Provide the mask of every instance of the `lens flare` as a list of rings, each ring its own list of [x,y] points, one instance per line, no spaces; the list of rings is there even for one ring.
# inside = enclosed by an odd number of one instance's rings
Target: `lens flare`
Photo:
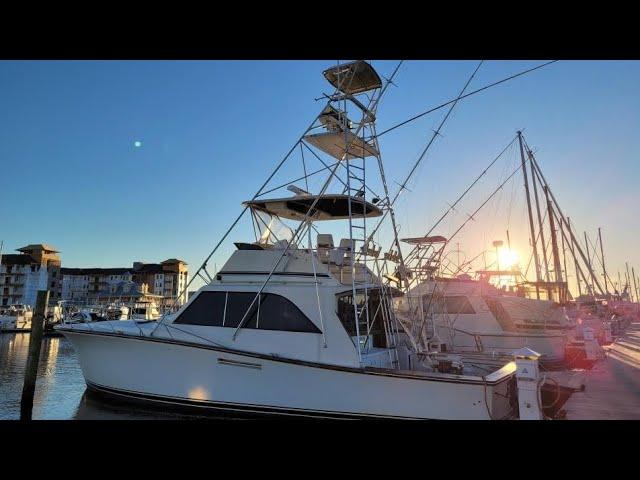
[[[501,269],[506,268],[510,268],[518,265],[519,260],[519,256],[517,252],[507,248],[499,250],[498,256]]]

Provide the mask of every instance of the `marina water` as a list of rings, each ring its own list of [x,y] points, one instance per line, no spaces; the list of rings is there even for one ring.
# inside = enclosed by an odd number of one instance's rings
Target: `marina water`
[[[86,386],[76,354],[70,342],[65,337],[44,337],[42,346],[34,399],[33,420],[102,419],[108,420],[155,419],[173,419],[198,418],[155,411],[147,411],[125,406],[107,404],[86,394]],[[0,338],[0,420],[18,420],[20,416],[20,404],[30,337],[30,333],[1,333]]]

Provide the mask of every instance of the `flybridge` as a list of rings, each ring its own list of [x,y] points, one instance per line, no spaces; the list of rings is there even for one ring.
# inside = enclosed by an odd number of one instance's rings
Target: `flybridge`
[[[314,221],[348,219],[351,213],[351,218],[377,217],[382,215],[382,210],[371,203],[359,198],[350,198],[346,195],[340,194],[328,194],[323,196],[313,195],[296,196],[288,198],[244,202],[245,206],[277,217],[296,220],[310,219]],[[315,205],[313,209],[310,208]]]

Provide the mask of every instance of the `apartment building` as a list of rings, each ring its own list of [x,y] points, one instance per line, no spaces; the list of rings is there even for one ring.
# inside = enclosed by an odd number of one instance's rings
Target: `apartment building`
[[[61,299],[62,293],[61,270],[61,263],[58,251],[52,246],[45,244],[31,244],[16,250],[19,254],[3,254],[0,259],[0,305],[25,304],[35,307],[37,291],[46,289],[50,290],[50,303]]]
[[[181,305],[187,301],[187,294],[183,291],[188,281],[188,274],[187,263],[178,259],[169,259],[159,263],[134,262],[132,267],[112,268],[62,268],[62,299],[83,302],[121,296],[126,292],[135,291],[162,299],[163,303],[170,303],[174,301]]]

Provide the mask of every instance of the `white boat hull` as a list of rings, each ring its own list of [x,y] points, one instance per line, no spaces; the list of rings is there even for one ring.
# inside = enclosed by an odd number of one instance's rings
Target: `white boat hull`
[[[436,419],[493,419],[513,416],[514,382],[514,367],[511,363],[482,381],[481,377],[414,373],[385,370],[374,371],[281,359],[258,354],[236,352],[203,345],[129,335],[83,332],[72,329],[61,329],[77,349],[86,384],[92,389],[146,401],[194,407],[267,413],[339,417],[368,416],[381,417]]]
[[[480,351],[487,353],[510,354],[515,350],[527,347],[535,351],[541,355],[543,361],[552,362],[564,361],[567,338],[566,334],[536,334],[503,332],[489,333],[480,333],[472,334],[458,330],[451,331],[447,326],[438,325],[437,329],[439,338],[451,345],[453,350],[474,352]]]

